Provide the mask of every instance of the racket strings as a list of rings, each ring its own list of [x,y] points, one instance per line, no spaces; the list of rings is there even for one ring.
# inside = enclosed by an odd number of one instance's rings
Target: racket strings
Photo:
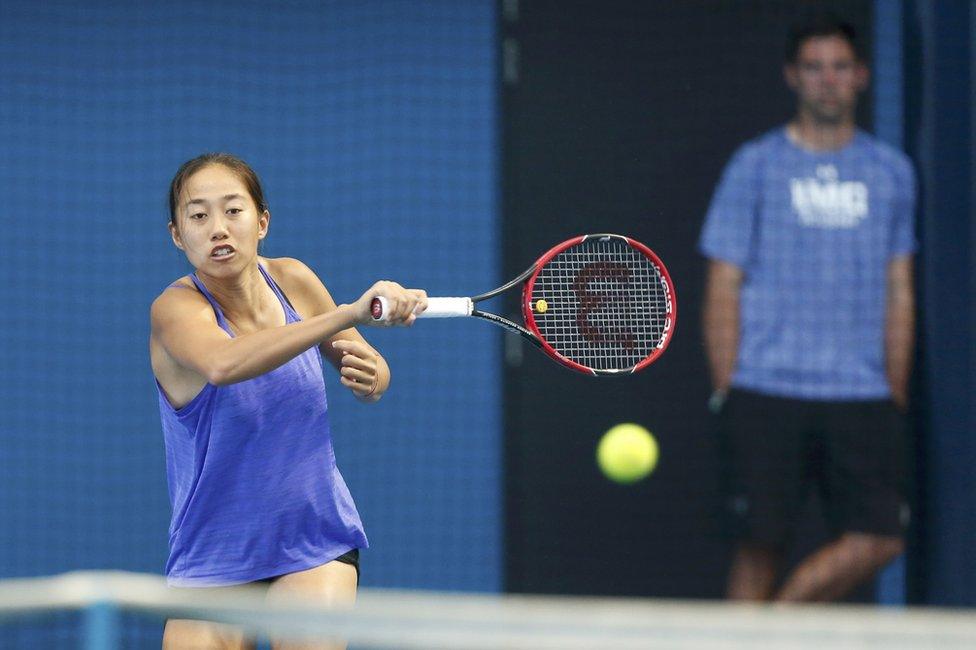
[[[667,282],[656,263],[624,240],[599,238],[584,241],[557,254],[536,275],[532,293],[532,306],[544,299],[545,311],[534,310],[534,320],[543,339],[563,356],[595,370],[627,370],[663,347],[669,324],[671,299]]]

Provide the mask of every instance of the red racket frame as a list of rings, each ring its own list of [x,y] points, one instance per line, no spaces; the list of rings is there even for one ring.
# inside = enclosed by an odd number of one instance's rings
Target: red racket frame
[[[667,269],[656,254],[649,248],[640,242],[625,236],[612,234],[596,234],[575,237],[554,246],[537,260],[534,271],[523,286],[522,301],[522,312],[526,328],[530,331],[541,345],[541,349],[552,358],[565,366],[584,374],[599,375],[631,374],[647,367],[659,358],[670,344],[676,322],[677,312],[677,303],[673,283]],[[597,370],[569,359],[558,352],[543,337],[536,322],[531,302],[535,280],[545,265],[560,253],[589,239],[608,237],[624,240],[629,245],[640,252],[651,261],[663,279],[666,292],[666,319],[661,342],[653,352],[640,362],[630,368],[618,370]]]

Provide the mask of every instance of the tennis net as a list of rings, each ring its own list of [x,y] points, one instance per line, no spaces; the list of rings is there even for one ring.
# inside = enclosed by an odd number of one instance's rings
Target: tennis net
[[[193,618],[235,625],[260,640],[299,641],[346,639],[350,648],[447,650],[657,648],[709,649],[714,648],[964,648],[976,647],[976,618],[969,612],[933,609],[832,606],[774,606],[604,598],[554,597],[362,589],[355,609],[328,609],[282,598],[267,603],[264,592],[258,588],[176,589],[167,587],[162,577],[118,572],[77,572],[54,577],[0,580],[0,648],[158,648],[165,618]]]

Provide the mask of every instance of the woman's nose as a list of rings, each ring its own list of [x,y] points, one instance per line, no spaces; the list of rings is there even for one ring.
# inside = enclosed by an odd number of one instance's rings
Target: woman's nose
[[[227,237],[227,232],[226,223],[222,216],[218,215],[212,221],[211,240],[223,239]]]

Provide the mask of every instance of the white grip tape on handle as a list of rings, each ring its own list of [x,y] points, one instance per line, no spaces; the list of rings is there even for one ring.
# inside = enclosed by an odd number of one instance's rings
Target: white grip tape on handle
[[[445,318],[471,316],[473,309],[473,303],[469,297],[437,297],[428,299],[428,306],[425,311],[417,315],[417,318]],[[388,320],[388,301],[383,297],[378,297],[374,299],[380,302],[380,317],[374,316],[374,320],[383,321]]]
[[[428,305],[426,310],[417,316],[419,318],[445,318],[471,316],[473,309],[473,303],[469,297],[436,297],[434,298],[428,298]]]

